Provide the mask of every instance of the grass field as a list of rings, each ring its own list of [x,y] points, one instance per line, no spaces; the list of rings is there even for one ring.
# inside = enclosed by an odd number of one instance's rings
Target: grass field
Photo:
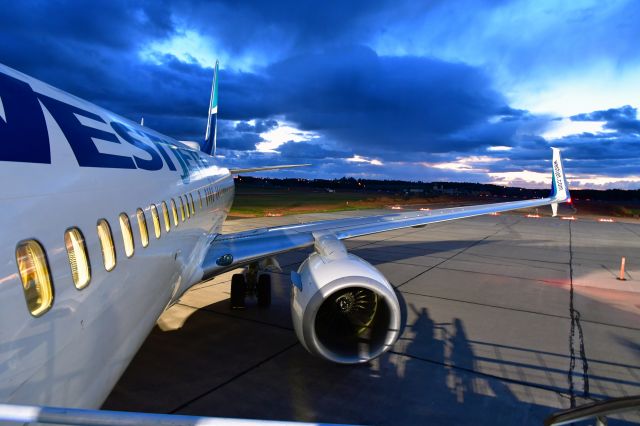
[[[380,208],[400,202],[400,200],[386,196],[378,196],[365,193],[353,192],[334,192],[334,193],[295,189],[290,190],[284,189],[270,189],[261,191],[254,188],[250,189],[238,188],[230,215],[238,217],[278,216],[283,215],[316,212],[325,212],[374,208]]]
[[[489,199],[466,198],[443,196],[426,198],[418,197],[412,197],[408,199],[388,193],[348,191],[329,192],[315,189],[286,188],[270,187],[258,187],[239,185],[236,189],[235,199],[230,213],[230,217],[251,217],[278,216],[296,214],[353,210],[389,208],[393,206],[438,208],[471,204],[479,204],[493,201]]]
[[[352,210],[390,208],[392,206],[402,206],[408,208],[416,208],[423,207],[436,208],[506,201],[511,201],[498,198],[451,197],[445,196],[426,198],[414,197],[407,199],[385,193],[349,191],[339,192],[329,192],[312,189],[266,187],[258,187],[239,185],[236,190],[236,194],[230,217],[257,217]],[[572,215],[589,217],[639,218],[640,207],[631,203],[626,205],[604,202],[591,202],[584,200],[575,201],[576,210],[567,205],[561,207],[560,215]],[[535,213],[547,216],[552,212],[549,207],[543,207],[522,213]]]

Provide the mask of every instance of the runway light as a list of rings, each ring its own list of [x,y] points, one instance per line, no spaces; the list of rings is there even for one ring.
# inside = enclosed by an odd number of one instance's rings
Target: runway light
[[[542,217],[538,214],[527,214],[526,217],[529,218],[539,218]]]
[[[501,214],[497,212],[491,212],[490,215],[493,216],[498,216]]]
[[[577,220],[574,216],[565,216],[561,218],[564,220],[573,220],[571,221]]]
[[[615,221],[611,218],[599,218],[598,221],[601,222],[607,222],[611,223]]]
[[[391,209],[394,210],[400,210],[403,208],[400,206],[392,206]]]

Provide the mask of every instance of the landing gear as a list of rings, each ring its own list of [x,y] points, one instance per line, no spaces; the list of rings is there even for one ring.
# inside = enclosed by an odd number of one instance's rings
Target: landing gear
[[[231,290],[230,305],[231,309],[245,309],[245,298],[247,291],[247,287],[244,275],[242,274],[233,274],[231,282]]]
[[[249,296],[256,296],[258,307],[269,307],[271,303],[271,275],[267,273],[253,274],[250,267],[245,274],[233,274],[231,282],[231,287],[230,308],[234,310],[241,309],[245,309],[245,299]]]
[[[271,276],[268,274],[261,274],[258,278],[256,289],[256,294],[259,307],[266,307],[270,306],[271,302]]]

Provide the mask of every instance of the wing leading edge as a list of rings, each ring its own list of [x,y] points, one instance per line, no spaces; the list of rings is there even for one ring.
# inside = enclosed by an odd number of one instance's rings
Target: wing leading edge
[[[364,217],[321,221],[259,229],[229,234],[220,234],[213,239],[204,258],[202,266],[204,279],[263,258],[312,245],[319,236],[329,234],[335,235],[339,239],[345,239],[382,232],[445,221],[460,219],[487,214],[548,205],[552,205],[555,217],[557,203],[570,201],[570,196],[558,148],[552,148],[553,154],[552,192],[549,197],[537,199],[469,206]]]
[[[243,173],[247,173],[273,170],[286,169],[310,166],[312,164],[294,164],[290,165],[279,165],[259,167],[245,168],[229,169],[229,172],[233,175],[235,175]]]

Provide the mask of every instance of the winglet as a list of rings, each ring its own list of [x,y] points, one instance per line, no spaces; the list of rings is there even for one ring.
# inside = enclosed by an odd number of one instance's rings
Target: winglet
[[[212,84],[210,103],[209,106],[207,126],[204,141],[202,145],[201,150],[206,153],[215,156],[216,149],[217,129],[218,98],[218,75],[219,63],[217,60],[216,62]]]
[[[554,218],[557,214],[557,209],[558,203],[567,202],[571,202],[571,199],[568,186],[564,172],[559,148],[552,148],[553,153],[552,162],[552,188],[550,198],[554,201],[551,205]]]

